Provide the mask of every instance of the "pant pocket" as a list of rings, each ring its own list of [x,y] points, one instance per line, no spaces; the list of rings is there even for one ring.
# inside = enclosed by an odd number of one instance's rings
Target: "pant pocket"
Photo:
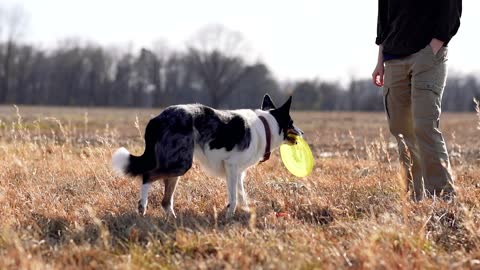
[[[414,82],[414,88],[412,94],[412,99],[414,106],[414,118],[417,119],[429,120],[435,123],[435,126],[438,126],[438,121],[441,111],[441,100],[443,88],[431,82]]]
[[[414,88],[415,88],[421,91],[429,91],[437,95],[437,96],[441,96],[443,91],[444,87],[443,85],[438,85],[437,83],[430,81],[417,81],[415,82],[414,83]],[[437,78],[432,78],[432,80],[436,79]]]
[[[440,48],[438,52],[436,54],[433,52],[433,48],[429,45],[427,45],[424,49],[420,50],[417,54],[417,62],[426,67],[432,67],[446,62],[448,58],[447,56],[448,54],[448,48],[444,46]]]

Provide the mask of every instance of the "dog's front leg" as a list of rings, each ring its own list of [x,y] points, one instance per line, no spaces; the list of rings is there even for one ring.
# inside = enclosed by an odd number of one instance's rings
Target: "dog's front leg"
[[[233,217],[234,216],[237,204],[237,191],[238,185],[240,178],[240,173],[235,165],[229,164],[225,164],[225,167],[228,192],[228,199],[229,203],[227,209],[226,218],[229,219]]]
[[[248,211],[249,209],[248,204],[247,197],[244,186],[244,181],[246,173],[244,172],[243,171],[240,177],[240,181],[238,181],[238,197],[240,201],[240,204],[243,206],[244,210]]]

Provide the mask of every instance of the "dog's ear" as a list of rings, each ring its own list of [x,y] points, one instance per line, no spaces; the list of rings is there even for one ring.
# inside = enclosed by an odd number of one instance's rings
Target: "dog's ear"
[[[288,113],[290,111],[292,100],[292,96],[288,97],[290,98],[277,110],[280,110]]]
[[[276,109],[276,107],[271,98],[268,94],[265,94],[261,107],[262,110],[265,110]]]

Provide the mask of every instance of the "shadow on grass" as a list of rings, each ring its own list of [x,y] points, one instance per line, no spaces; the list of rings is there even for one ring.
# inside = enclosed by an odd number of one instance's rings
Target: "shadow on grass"
[[[98,217],[94,217],[82,224],[69,221],[64,218],[55,217],[51,217],[40,214],[33,213],[32,216],[35,225],[31,231],[43,242],[50,246],[62,245],[72,241],[77,244],[85,243],[98,244],[103,241],[107,241],[113,245],[123,245],[127,243],[134,242],[146,243],[150,238],[161,239],[175,238],[176,231],[181,230],[191,232],[201,232],[214,230],[221,232],[227,229],[231,226],[242,226],[247,227],[250,219],[250,214],[239,210],[236,215],[232,220],[226,221],[224,218],[224,211],[218,213],[218,219],[215,218],[213,213],[200,213],[188,210],[177,214],[177,218],[168,218],[162,214],[157,216],[153,215],[140,216],[135,212],[128,212],[120,214],[108,214]]]
[[[329,208],[321,207],[313,205],[309,205],[311,206],[298,207],[298,208],[295,212],[295,218],[304,222],[312,224],[323,225],[327,225],[333,222],[334,220],[334,216],[332,212]]]
[[[45,216],[40,214],[32,214],[36,225],[34,229],[40,239],[50,246],[54,246],[66,244],[73,242],[78,245],[86,243],[94,245],[109,245],[119,248],[128,248],[128,245],[133,243],[146,244],[152,239],[163,241],[174,240],[178,231],[191,232],[208,232],[223,233],[233,228],[249,228],[252,224],[252,214],[239,209],[231,220],[225,220],[225,209],[216,214],[212,211],[202,213],[192,210],[187,210],[179,212],[176,219],[168,218],[163,214],[141,216],[132,211],[119,214],[108,213],[102,216],[89,218],[82,224],[62,218]],[[325,225],[333,222],[333,216],[328,209],[315,206],[308,208],[300,208],[291,215],[292,220],[297,220],[307,224]],[[266,207],[256,210],[256,221],[264,219],[272,210]],[[263,230],[266,226],[261,222],[253,222],[256,229]]]

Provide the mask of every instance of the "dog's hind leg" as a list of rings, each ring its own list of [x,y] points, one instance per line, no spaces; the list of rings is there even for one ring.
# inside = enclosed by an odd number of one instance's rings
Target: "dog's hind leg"
[[[184,115],[185,119],[179,118],[171,123],[172,125],[165,129],[161,137],[155,145],[155,154],[157,166],[153,173],[164,179],[165,187],[164,197],[162,201],[162,205],[168,216],[176,217],[173,208],[173,197],[179,177],[183,175],[191,168],[193,163],[194,143],[193,124],[191,119]],[[171,119],[165,119],[165,121],[174,121]]]
[[[227,179],[228,197],[229,202],[226,217],[228,220],[234,216],[237,204],[237,189],[240,181],[241,175],[236,166],[231,164],[226,163],[225,165],[226,177]]]
[[[173,216],[173,218],[177,218],[176,217],[173,207],[174,203],[173,204],[174,195],[177,184],[180,177],[174,177],[172,178],[166,178],[164,179],[165,187],[164,195],[163,199],[161,203],[163,208],[168,216]]]
[[[150,179],[148,174],[143,174],[142,184],[140,192],[140,199],[138,202],[138,212],[139,214],[144,216],[146,213],[148,201],[148,193],[151,186],[151,184]]]
[[[243,206],[244,210],[248,211],[249,210],[248,205],[247,197],[244,186],[245,172],[243,172],[240,177],[240,181],[238,181],[238,189],[237,187],[239,201],[242,206]]]

